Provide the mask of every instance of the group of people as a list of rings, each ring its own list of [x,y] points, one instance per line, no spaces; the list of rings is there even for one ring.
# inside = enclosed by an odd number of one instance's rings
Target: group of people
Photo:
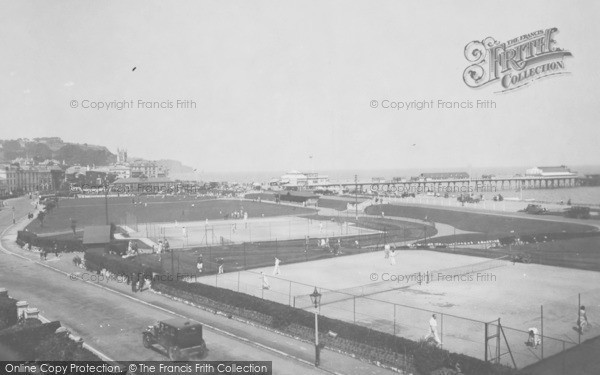
[[[130,240],[128,243],[127,251],[126,256],[129,257],[134,256],[139,254],[139,248],[137,242]]]
[[[169,240],[165,238],[163,242],[163,240],[159,240],[158,242],[157,251],[158,254],[162,254],[164,252],[168,252],[170,249],[170,245],[168,241]]]
[[[202,254],[200,254],[197,259],[196,267],[199,274],[202,274],[204,270],[204,263]],[[224,259],[222,258],[217,258],[216,261],[217,261],[218,269],[217,273],[219,274],[223,274],[224,272]]]
[[[243,208],[238,211],[235,211],[231,213],[225,215],[224,219],[243,219],[247,220],[248,218],[248,213],[244,211],[243,212]]]
[[[58,245],[55,241],[53,245],[50,249],[46,247],[45,246],[41,248],[40,255],[40,260],[47,260],[47,257],[48,253],[53,252],[56,258],[60,258]],[[68,250],[66,245],[64,245],[64,246],[64,251]],[[29,243],[29,250],[31,250],[31,243]]]
[[[330,238],[326,238],[316,239],[316,244],[317,248],[329,251],[330,252],[335,255],[339,255],[341,253],[341,249],[342,245],[341,242],[341,238],[339,238],[331,244]],[[307,238],[307,246],[308,244],[308,236]]]

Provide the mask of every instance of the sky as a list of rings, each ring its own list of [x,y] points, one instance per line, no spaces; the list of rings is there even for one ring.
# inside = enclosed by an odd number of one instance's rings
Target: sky
[[[597,38],[600,33],[600,3],[591,1],[249,1],[53,1],[0,1],[0,83],[0,139],[57,136],[71,142],[105,145],[115,154],[118,147],[127,149],[130,155],[151,159],[175,159],[200,170],[225,172],[290,170],[415,169],[466,169],[490,166],[581,165],[600,164],[600,99]],[[556,45],[574,54],[564,62],[569,73],[540,80],[521,89],[499,94],[499,84],[473,89],[463,83],[463,71],[470,65],[463,54],[467,43],[491,36],[503,42],[533,31],[556,27]],[[382,107],[384,102],[494,100],[496,109],[458,109],[398,110]],[[194,101],[197,108],[139,108],[139,102],[171,102],[175,107],[178,99]],[[94,103],[124,102],[133,102],[131,108],[90,109]]]

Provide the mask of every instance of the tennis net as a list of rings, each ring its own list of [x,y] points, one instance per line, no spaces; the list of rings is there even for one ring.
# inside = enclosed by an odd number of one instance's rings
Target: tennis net
[[[375,282],[359,286],[336,290],[332,290],[323,288],[317,288],[321,294],[321,306],[343,301],[359,297],[367,297],[382,293],[405,288],[420,284],[425,284],[476,273],[501,267],[509,264],[509,256],[505,256],[465,265],[430,271],[423,273],[416,273],[409,275],[405,275],[406,279],[401,282],[393,281],[383,281]],[[302,308],[307,308],[313,306],[309,294],[294,296],[295,307]]]

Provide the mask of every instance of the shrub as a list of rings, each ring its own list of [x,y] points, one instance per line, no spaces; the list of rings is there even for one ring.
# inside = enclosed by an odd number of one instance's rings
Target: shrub
[[[42,324],[38,319],[28,319],[25,324],[13,326],[0,332],[0,341],[19,354],[24,358],[31,359],[35,358],[35,347],[38,343],[54,334],[57,329],[61,326],[59,321]]]
[[[77,252],[83,250],[83,245],[81,240],[76,238],[70,239],[57,239],[50,237],[41,237],[32,232],[26,231],[19,231],[17,237],[17,243],[21,246],[25,246],[29,244],[36,247],[45,248],[49,249],[53,251],[55,243],[58,247],[58,252]]]
[[[133,274],[150,274],[153,272],[162,273],[162,270],[142,263],[133,258],[129,258],[125,259],[117,255],[107,253],[104,248],[93,248],[85,251],[84,259],[86,268],[90,271],[99,273],[104,269],[105,269],[118,276],[130,276]]]
[[[17,311],[17,305],[16,307],[17,300],[9,297],[0,297],[0,330],[10,327],[16,324],[18,320]]]
[[[35,359],[39,361],[74,361],[99,362],[102,360],[94,354],[77,343],[64,334],[55,334],[43,338],[35,347]]]

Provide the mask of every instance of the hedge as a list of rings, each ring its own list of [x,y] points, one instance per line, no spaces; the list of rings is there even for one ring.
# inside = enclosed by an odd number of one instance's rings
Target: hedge
[[[134,258],[125,259],[120,256],[108,253],[104,248],[95,248],[86,250],[84,255],[85,267],[90,271],[99,273],[104,269],[109,271],[115,275],[120,276],[125,276],[129,277],[133,274],[141,274],[150,275],[153,273],[162,273],[162,270],[154,266],[142,263]]]
[[[17,311],[17,305],[16,307],[17,300],[6,296],[2,296],[4,297],[0,297],[0,330],[10,327],[16,324],[18,320]]]
[[[54,334],[57,329],[61,326],[59,321],[42,324],[38,319],[28,319],[25,324],[15,325],[0,332],[0,342],[6,345],[16,352],[22,355],[23,358],[31,359],[35,359],[35,350],[38,343]]]
[[[81,239],[74,238],[70,239],[51,237],[42,237],[30,231],[19,231],[17,237],[16,241],[19,246],[24,247],[29,244],[36,247],[49,249],[50,252],[54,252],[54,245],[58,245],[58,252],[62,253],[69,252],[79,252],[84,251],[85,247],[83,244]],[[110,250],[118,254],[125,254],[127,250],[129,240],[112,240],[109,245]]]
[[[13,326],[10,328],[0,331],[0,341],[12,349],[23,359],[38,361],[84,361],[89,362],[96,361],[101,362],[100,358],[71,339],[65,334],[56,333],[56,330],[62,326],[58,321],[43,323],[36,319],[27,319],[25,323]]]
[[[18,231],[16,243],[23,247],[29,244],[37,247],[50,249],[53,253],[55,244],[58,245],[58,252],[75,252],[83,250],[83,245],[81,240],[76,238],[70,239],[57,239],[50,237],[41,237],[32,232],[26,231]]]

